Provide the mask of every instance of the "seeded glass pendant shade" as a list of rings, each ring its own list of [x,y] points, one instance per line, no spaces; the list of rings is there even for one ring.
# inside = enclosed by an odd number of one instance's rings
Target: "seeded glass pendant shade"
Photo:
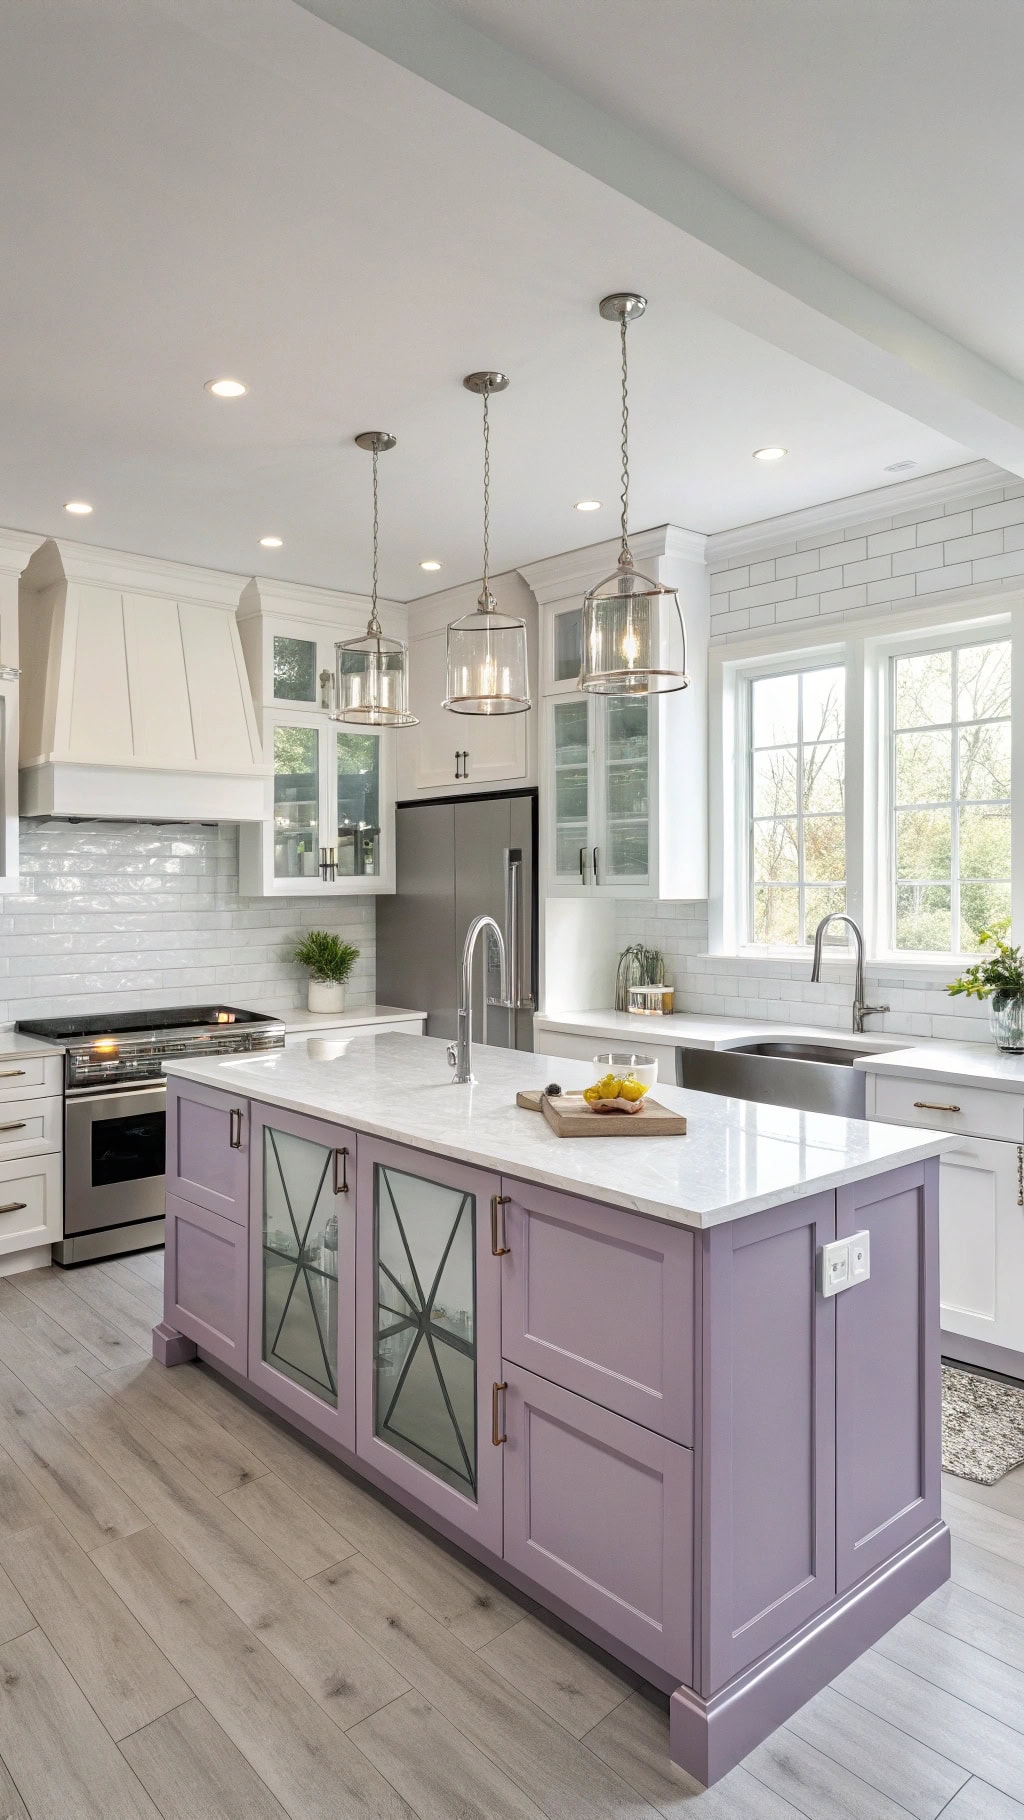
[[[466,388],[483,397],[484,467],[484,524],[483,583],[476,610],[450,623],[447,633],[447,692],[443,706],[454,713],[490,716],[526,712],[531,706],[528,684],[526,627],[524,620],[500,612],[489,585],[489,522],[490,482],[489,395],[507,389],[509,378],[498,371],[472,373],[463,381]]]
[[[373,454],[373,571],[370,619],[364,637],[336,644],[336,706],[330,718],[352,725],[374,727],[407,727],[419,724],[417,718],[408,711],[408,652],[406,644],[384,635],[377,613],[378,559],[378,455],[396,447],[396,438],[387,432],[361,432],[355,439],[357,445]]]
[[[643,315],[647,301],[637,294],[627,293],[605,297],[599,306],[602,317],[620,324],[622,413],[621,424],[622,481],[621,500],[621,545],[616,569],[586,593],[582,611],[582,657],[579,687],[586,692],[608,696],[633,698],[681,690],[687,687],[685,627],[676,591],[637,571],[628,543],[628,505],[629,483],[628,441],[627,324]]]

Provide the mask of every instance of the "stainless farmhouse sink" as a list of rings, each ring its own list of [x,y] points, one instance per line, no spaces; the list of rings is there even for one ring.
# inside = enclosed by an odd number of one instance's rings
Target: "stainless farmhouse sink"
[[[681,1047],[677,1051],[677,1083],[686,1088],[767,1103],[864,1119],[866,1076],[852,1065],[861,1056],[879,1052],[879,1045],[774,1039],[747,1043],[728,1050],[714,1051]]]

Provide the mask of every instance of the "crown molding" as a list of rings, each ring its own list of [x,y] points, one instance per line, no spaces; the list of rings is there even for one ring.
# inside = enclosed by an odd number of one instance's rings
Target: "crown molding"
[[[841,533],[848,527],[969,498],[1009,484],[1018,485],[1021,478],[983,459],[929,475],[913,477],[862,493],[710,535],[707,540],[707,560],[710,567],[726,566],[736,558],[763,551],[768,556],[776,544],[793,545],[816,534]]]
[[[33,539],[30,557],[23,571],[28,586],[40,588],[62,579],[115,588],[125,592],[146,593],[198,602],[234,611],[245,576],[80,543],[60,537]]]
[[[616,566],[621,541],[616,537],[519,567],[518,572],[542,605],[548,605],[583,591]],[[707,540],[705,535],[671,525],[663,525],[629,536],[630,549],[639,563],[653,563],[665,557],[705,564]]]
[[[372,598],[368,595],[255,576],[243,587],[238,604],[238,616],[241,621],[261,614],[307,621],[319,621],[334,628],[342,617],[346,623],[358,621],[361,630],[369,618]],[[395,627],[405,624],[406,603],[378,596],[378,612]]]

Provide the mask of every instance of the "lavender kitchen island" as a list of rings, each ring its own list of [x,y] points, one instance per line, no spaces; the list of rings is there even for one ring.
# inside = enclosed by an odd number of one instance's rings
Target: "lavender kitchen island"
[[[455,1543],[670,1694],[672,1755],[691,1773],[711,1783],[949,1575],[949,1538],[939,1514],[940,1415],[936,1156],[949,1140],[929,1131],[855,1122],[659,1087],[658,1098],[688,1114],[687,1137],[563,1140],[514,1102],[517,1087],[587,1084],[586,1065],[488,1049],[476,1051],[477,1085],[451,1086],[442,1042],[392,1035],[220,1061],[169,1063],[165,1311],[153,1352],[168,1367],[198,1355]],[[869,1234],[869,1274],[835,1294],[823,1294],[824,1247]],[[843,1254],[855,1273],[865,1268],[861,1238]]]

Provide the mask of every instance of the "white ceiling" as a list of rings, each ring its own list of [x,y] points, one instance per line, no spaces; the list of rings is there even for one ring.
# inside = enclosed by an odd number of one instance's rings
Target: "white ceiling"
[[[0,326],[5,357],[0,432],[0,523],[221,567],[363,590],[368,586],[369,462],[349,441],[362,428],[393,429],[400,446],[382,461],[382,591],[403,599],[427,590],[419,559],[440,558],[439,588],[475,576],[479,559],[479,408],[460,380],[474,366],[504,365],[514,383],[494,404],[493,567],[508,567],[613,533],[617,479],[617,337],[595,312],[603,291],[637,285],[651,297],[649,316],[630,333],[635,523],[720,529],[882,484],[887,463],[910,458],[922,473],[969,460],[975,451],[712,311],[700,247],[669,221],[287,0],[6,0],[0,73],[0,243],[6,248]],[[794,32],[804,12],[921,12],[921,7],[824,7],[814,0],[767,8],[725,0],[544,7],[539,0],[466,0],[456,9],[494,27],[512,12],[527,49],[579,83],[598,81],[622,19],[645,18],[625,61],[626,88],[660,124],[687,125],[711,164],[730,140],[722,97],[730,54],[732,123],[751,115],[737,43],[766,70],[756,26],[764,13]],[[802,128],[773,63],[766,84],[787,122],[785,170],[795,175]],[[748,128],[742,142],[768,191],[779,159],[777,122],[767,149]],[[249,381],[251,395],[230,405],[209,399],[202,382],[225,372]],[[883,258],[867,198],[857,228],[864,260]],[[750,452],[768,441],[789,445],[787,461],[762,467]],[[544,43],[548,14],[575,40],[576,63],[562,70],[572,42]],[[68,519],[61,502],[81,496],[95,503],[92,519]],[[856,183],[837,150],[827,185]],[[583,518],[571,504],[592,495],[606,508]],[[276,556],[256,547],[267,531],[286,540]],[[666,21],[673,24],[672,56],[658,54]],[[708,88],[699,120],[687,97]],[[819,155],[809,126],[803,162]],[[882,206],[886,244],[899,237]]]
[[[445,9],[484,29],[584,95],[691,162],[844,267],[1014,375],[1024,380],[1024,242],[1018,230],[1024,208],[1024,142],[1020,129],[1024,38],[1024,7],[1011,0],[635,0],[625,6],[582,0],[442,0]]]

